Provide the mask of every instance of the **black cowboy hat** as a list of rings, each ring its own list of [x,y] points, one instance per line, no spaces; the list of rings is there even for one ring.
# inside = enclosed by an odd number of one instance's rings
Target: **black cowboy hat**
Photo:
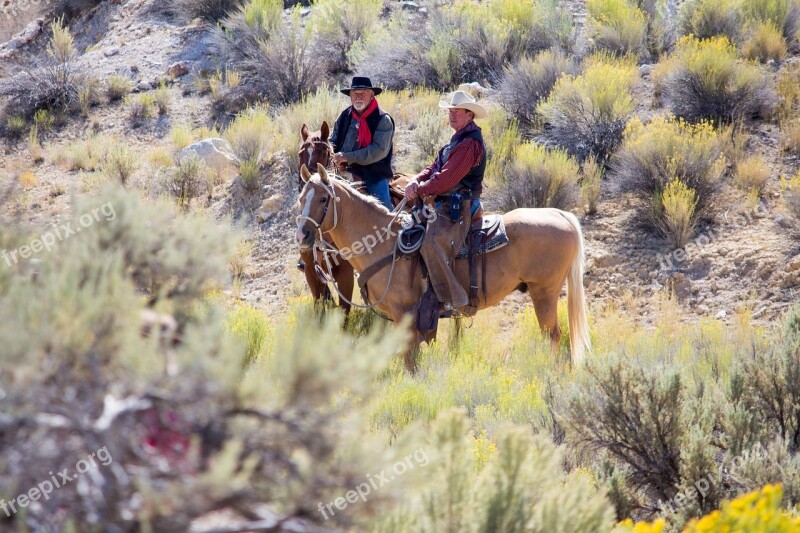
[[[381,93],[383,89],[379,87],[373,87],[370,78],[365,77],[356,76],[352,78],[351,87],[347,88],[342,88],[341,91],[344,94],[349,96],[351,90],[360,89],[369,89],[373,91],[376,96]]]

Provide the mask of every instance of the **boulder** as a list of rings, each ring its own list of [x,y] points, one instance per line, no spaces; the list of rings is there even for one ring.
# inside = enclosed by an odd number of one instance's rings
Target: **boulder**
[[[261,206],[256,213],[256,218],[258,223],[262,223],[270,219],[282,209],[283,200],[280,195],[275,194],[263,201]]]
[[[238,165],[238,160],[234,154],[229,144],[223,138],[209,138],[197,142],[189,146],[181,151],[178,156],[179,161],[192,156],[198,157],[201,160],[210,168],[217,170],[222,170],[229,167]]]
[[[189,74],[190,69],[187,63],[182,61],[171,64],[168,70],[168,75],[172,78],[178,78]]]

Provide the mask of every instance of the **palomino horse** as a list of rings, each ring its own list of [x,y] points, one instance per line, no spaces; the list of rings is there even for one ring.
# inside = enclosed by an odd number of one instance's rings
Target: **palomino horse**
[[[557,352],[562,333],[557,318],[557,304],[563,285],[567,282],[568,319],[572,362],[575,366],[581,363],[585,349],[590,348],[583,283],[584,245],[579,222],[573,214],[558,209],[517,209],[502,215],[510,243],[486,256],[486,275],[477,279],[486,279],[486,288],[480,295],[479,309],[484,309],[497,304],[515,289],[528,289],[541,329],[550,335],[552,351]],[[298,201],[299,216],[296,238],[302,251],[310,249],[318,236],[329,235],[336,242],[353,250],[350,260],[355,269],[362,272],[395,252],[394,239],[369,239],[373,246],[365,247],[366,237],[383,230],[385,235],[399,230],[399,221],[379,202],[359,192],[342,180],[329,177],[324,167],[318,164],[317,175],[312,176],[306,167],[301,170],[301,178],[306,182]],[[374,306],[397,322],[414,311],[423,287],[420,269],[415,267],[414,262],[399,260],[388,264],[368,279],[367,289]],[[420,331],[412,324],[412,340],[404,357],[407,368],[413,372],[415,368],[414,353],[423,339]],[[467,261],[457,261],[456,273],[464,286],[468,286],[469,275]]]
[[[343,260],[333,261],[330,271],[323,260],[320,250],[316,252],[310,248],[300,250],[301,259],[305,265],[303,272],[315,303],[321,300],[333,300],[327,284],[316,274],[314,263],[322,265],[325,274],[333,278],[340,292],[339,305],[347,316],[350,312],[354,282],[354,271],[349,262]],[[311,133],[306,125],[302,124],[301,133],[302,144],[298,153],[301,168],[304,166],[308,168],[315,168],[318,164],[324,167],[329,165],[333,152],[329,139],[330,130],[327,122],[323,122],[319,131]],[[304,182],[299,180],[299,188],[302,189]],[[318,255],[316,263],[314,259],[314,252]]]

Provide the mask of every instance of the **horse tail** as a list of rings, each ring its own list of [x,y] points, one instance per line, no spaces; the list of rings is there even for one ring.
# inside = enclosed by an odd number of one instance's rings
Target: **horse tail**
[[[576,216],[571,213],[562,211],[562,214],[574,228],[578,238],[578,250],[573,259],[567,277],[568,323],[571,348],[572,362],[574,366],[582,365],[585,350],[591,350],[591,343],[587,318],[585,296],[583,281],[584,271],[584,240],[579,221]]]

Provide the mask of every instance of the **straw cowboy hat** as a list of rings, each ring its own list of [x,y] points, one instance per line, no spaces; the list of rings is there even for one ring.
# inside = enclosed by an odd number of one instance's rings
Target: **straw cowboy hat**
[[[379,87],[374,87],[369,77],[365,77],[356,76],[352,78],[351,87],[345,88],[340,89],[340,92],[346,95],[350,95],[351,90],[362,89],[369,89],[373,91],[376,96],[380,94],[383,89]]]
[[[478,104],[472,96],[463,91],[457,91],[452,94],[449,104],[445,102],[440,102],[440,108],[453,109],[465,109],[473,113],[475,119],[487,118],[488,114],[487,110],[482,105]]]

